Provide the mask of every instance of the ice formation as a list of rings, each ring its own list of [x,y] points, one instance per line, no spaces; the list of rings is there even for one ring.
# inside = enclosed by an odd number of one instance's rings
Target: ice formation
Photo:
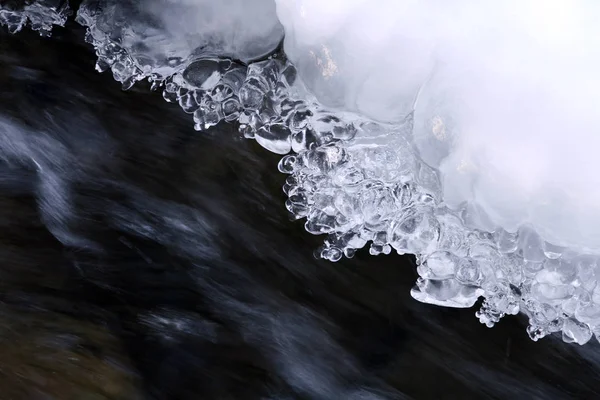
[[[600,8],[591,0],[520,0],[498,1],[380,0],[376,7],[365,0],[269,0],[216,2],[207,0],[134,1],[88,0],[79,8],[78,21],[88,27],[88,39],[97,49],[99,70],[110,69],[125,88],[148,77],[170,102],[176,102],[194,118],[196,130],[204,130],[222,121],[238,122],[242,133],[272,152],[284,155],[278,169],[288,175],[284,189],[288,197],[286,207],[311,233],[328,235],[318,255],[334,262],[369,244],[371,254],[407,253],[416,255],[420,278],[411,293],[419,301],[450,307],[472,307],[481,296],[485,299],[476,316],[489,327],[505,315],[523,312],[529,317],[528,333],[534,340],[559,331],[565,341],[583,344],[600,334],[600,288],[597,283],[600,242],[600,220],[596,149],[600,116],[593,107],[600,101],[600,84],[595,75],[600,60],[599,29],[594,24]],[[277,49],[285,29],[284,53]]]
[[[600,5],[590,0],[551,0],[485,1],[475,6],[471,1],[444,2],[435,0],[413,1],[382,0],[376,8],[367,0],[329,2],[324,11],[317,0],[278,0],[278,10],[287,32],[285,46],[286,52],[320,102],[389,122],[399,121],[415,110],[415,136],[425,161],[442,171],[444,202],[456,209],[465,201],[476,203],[486,211],[492,225],[480,225],[485,229],[500,226],[514,233],[522,224],[530,224],[546,239],[560,245],[600,251],[600,192],[596,189],[600,180],[595,172],[600,166],[596,151],[600,141],[594,131],[600,124],[600,114],[595,108],[600,102],[600,82],[597,78],[600,62],[600,31],[595,22],[600,13]],[[430,125],[435,118],[438,125],[436,136]]]
[[[30,0],[0,0],[0,25],[5,25],[12,34],[20,31],[28,22],[33,30],[39,31],[42,36],[49,36],[53,26],[58,25],[62,26],[66,21],[69,14],[68,0],[40,0],[36,1]]]
[[[85,0],[80,9],[76,20],[88,27],[88,39],[96,47],[99,57],[97,69],[103,71],[110,67],[116,80],[123,83],[124,88],[128,88],[138,80],[148,78],[159,81],[181,71],[192,61],[212,57],[224,57],[245,62],[251,61],[265,56],[278,46],[283,37],[283,28],[276,18],[275,5],[272,0],[254,0],[250,2],[243,0]]]

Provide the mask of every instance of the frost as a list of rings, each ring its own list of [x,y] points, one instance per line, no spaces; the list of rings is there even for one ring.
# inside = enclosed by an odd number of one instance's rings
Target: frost
[[[32,29],[38,31],[43,36],[50,36],[53,25],[63,26],[69,14],[68,0],[13,0],[4,0],[0,2],[0,25],[5,25],[12,34],[18,32],[29,23]]]

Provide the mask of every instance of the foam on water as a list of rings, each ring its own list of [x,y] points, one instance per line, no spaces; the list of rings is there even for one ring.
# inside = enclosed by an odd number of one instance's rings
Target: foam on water
[[[287,208],[311,233],[328,235],[318,255],[334,262],[369,244],[371,254],[415,253],[420,277],[411,294],[419,301],[450,307],[472,307],[481,295],[485,299],[476,316],[489,327],[506,314],[525,313],[529,318],[528,334],[535,340],[553,332],[561,332],[565,341],[583,344],[600,331],[600,290],[597,285],[600,236],[595,227],[599,219],[595,148],[598,144],[594,132],[600,119],[594,108],[600,94],[595,74],[600,58],[594,19],[599,8],[590,1],[535,0],[482,3],[402,0],[382,0],[375,9],[367,0],[317,2],[313,0],[276,0],[279,19],[286,29],[285,50],[256,63],[250,61],[276,50],[282,32],[271,1],[228,3],[229,9],[214,8],[207,1],[148,2],[148,7],[123,2],[87,0],[77,14],[99,56],[98,69],[111,69],[116,79],[127,86],[148,77],[170,102],[176,102],[193,117],[197,131],[224,121],[239,121],[241,132],[270,151],[285,155],[278,168],[289,176],[284,187]],[[212,13],[219,18],[232,18],[241,24],[216,24],[201,19]],[[242,18],[247,12],[265,10],[260,19]]]

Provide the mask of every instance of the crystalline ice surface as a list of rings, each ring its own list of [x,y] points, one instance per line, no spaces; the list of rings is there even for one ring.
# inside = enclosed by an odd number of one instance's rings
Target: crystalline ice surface
[[[466,308],[485,298],[476,317],[490,327],[505,315],[523,312],[529,317],[528,333],[534,340],[559,331],[565,341],[583,344],[600,333],[600,288],[597,283],[600,254],[600,158],[596,156],[600,142],[600,79],[596,78],[600,65],[600,4],[590,0],[449,1],[439,0],[219,0],[86,0],[78,11],[78,21],[88,27],[88,39],[98,51],[98,70],[109,69],[126,88],[148,77],[168,102],[176,102],[193,117],[195,129],[202,131],[222,121],[238,122],[242,133],[268,150],[283,155],[278,169],[289,175],[284,186],[288,209],[311,233],[327,235],[319,256],[335,262],[368,245],[370,254],[415,254],[420,277],[411,293],[417,300],[437,305]],[[284,54],[276,51],[285,31]]]
[[[276,17],[273,0],[141,0],[86,0],[78,12],[78,21],[89,27],[89,39],[94,43],[101,58],[98,68],[102,70],[111,66],[116,79],[129,86],[137,80],[150,76],[164,78],[178,72],[192,60],[203,57],[217,56],[248,61],[262,57],[277,47],[283,36],[283,29]]]
[[[69,11],[68,0],[0,0],[0,25],[5,25],[11,33],[15,33],[21,30],[25,25],[30,24],[31,28],[39,32],[44,36],[49,36],[54,25],[63,25],[66,21]]]
[[[546,239],[560,245],[600,250],[600,184],[598,146],[600,142],[600,81],[597,76],[600,65],[600,29],[595,22],[600,13],[600,5],[593,1],[537,1],[442,1],[382,0],[374,7],[372,1],[362,0],[321,2],[316,0],[277,0],[280,18],[286,28],[285,50],[302,77],[320,101],[329,106],[358,112],[378,120],[389,122],[399,121],[415,110],[415,139],[425,161],[442,171],[444,200],[454,208],[466,201],[476,203],[485,210],[493,224],[514,232],[523,224],[531,224]]]
[[[330,247],[348,249],[348,236],[373,241],[372,253],[386,252],[386,246],[418,255],[420,279],[412,294],[419,300],[450,306],[470,306],[481,293],[486,299],[478,318],[491,327],[502,315],[525,311],[530,317],[530,335],[536,339],[548,333],[562,330],[564,340],[582,343],[597,329],[598,319],[588,320],[577,309],[595,306],[596,259],[582,254],[597,254],[600,250],[600,158],[596,157],[600,142],[600,81],[597,76],[600,64],[600,29],[594,21],[600,16],[600,4],[590,0],[517,0],[503,1],[382,0],[376,3],[365,0],[319,2],[315,0],[277,0],[279,18],[286,29],[285,50],[304,82],[321,104],[334,109],[354,112],[383,123],[408,123],[407,144],[398,142],[398,134],[388,132],[386,142],[371,143],[367,152],[352,141],[339,145],[362,176],[375,169],[380,175],[368,189],[341,190],[350,195],[337,210],[305,211],[310,226],[335,233]],[[330,195],[335,201],[340,185],[335,183],[335,171],[315,170],[300,162],[296,180],[311,180],[321,193],[292,197],[302,206]],[[364,219],[374,210],[350,204],[375,201],[378,225]],[[405,152],[415,145],[415,162],[406,176],[399,160],[410,163]],[[428,188],[417,172],[430,167],[437,171]],[[402,184],[409,200],[389,183]],[[390,180],[384,172],[391,167],[399,175]],[[339,258],[336,252],[326,248],[325,257]],[[366,139],[363,129],[353,141]],[[332,223],[323,213],[347,225]],[[347,229],[350,220],[361,227]],[[386,190],[396,195],[386,201]]]

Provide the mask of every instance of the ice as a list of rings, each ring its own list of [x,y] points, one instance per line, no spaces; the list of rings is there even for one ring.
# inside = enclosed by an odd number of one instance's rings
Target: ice
[[[457,307],[470,306],[481,293],[485,299],[477,317],[490,327],[504,315],[524,311],[530,318],[529,333],[534,340],[562,329],[564,341],[584,344],[598,329],[596,287],[597,255],[600,251],[599,160],[596,154],[600,144],[599,125],[600,82],[596,76],[600,62],[599,29],[594,22],[600,14],[599,5],[592,1],[535,0],[494,2],[382,0],[375,7],[367,0],[333,1],[322,7],[316,0],[277,0],[279,16],[286,31],[285,52],[318,102],[339,112],[354,112],[380,122],[385,139],[373,139],[361,128],[354,139],[339,144],[349,155],[346,165],[358,179],[349,184],[334,179],[339,171],[309,168],[297,155],[283,162],[286,172],[293,168],[289,209],[306,217],[311,227],[325,225],[330,236],[321,255],[336,260],[339,250],[347,255],[370,240],[372,254],[382,253],[385,246],[416,255],[420,278],[411,295],[423,302]],[[342,191],[347,195],[336,195],[339,213],[328,212],[315,200],[323,193]],[[394,163],[394,159],[411,160],[407,170]],[[408,193],[386,202],[386,193]],[[398,176],[385,176],[390,164]],[[308,188],[297,197],[295,185]],[[402,135],[394,133],[400,125],[406,127]],[[465,296],[461,289],[475,288]],[[365,209],[363,203],[377,204]]]
[[[277,0],[277,13],[286,30],[285,45],[286,53],[310,89],[325,106],[358,111],[375,119],[400,121],[410,113],[419,88],[430,73],[432,63],[435,29],[418,27],[432,24],[435,9],[422,6],[413,1],[381,0],[375,8],[370,1],[362,0],[336,0],[324,2],[316,0]]]
[[[202,131],[224,121],[238,123],[241,135],[282,156],[278,168],[285,175],[286,207],[296,219],[302,219],[308,232],[325,237],[319,256],[335,262],[367,246],[371,255],[414,254],[419,277],[411,293],[416,300],[441,306],[467,308],[484,298],[476,317],[489,328],[506,315],[525,314],[529,320],[528,333],[533,340],[558,332],[566,342],[583,344],[600,334],[600,288],[598,284],[600,251],[600,204],[598,144],[600,81],[595,77],[600,59],[600,28],[595,25],[600,6],[589,0],[511,0],[503,1],[381,0],[375,5],[365,0],[257,0],[253,1],[163,0],[87,0],[79,10],[78,21],[88,28],[88,39],[97,49],[99,70],[109,69],[125,89],[147,77],[169,102],[176,103],[193,118],[195,130]],[[285,28],[284,53],[278,48]]]
[[[481,322],[491,327],[504,316],[524,312],[530,319],[529,335],[535,340],[562,330],[565,341],[582,344],[592,337],[587,333],[600,332],[600,290],[596,294],[597,256],[547,242],[529,225],[523,225],[514,233],[495,226],[486,231],[477,227],[490,224],[480,207],[448,208],[444,201],[440,174],[420,157],[413,140],[415,127],[412,117],[396,124],[382,124],[356,114],[330,110],[313,97],[291,64],[281,55],[247,66],[219,59],[190,65],[193,71],[184,71],[167,79],[164,89],[165,99],[181,104],[183,109],[194,114],[196,129],[203,130],[223,120],[237,120],[245,137],[254,139],[268,150],[285,155],[279,164],[280,171],[289,175],[283,190],[289,196],[285,206],[297,219],[305,219],[305,227],[309,233],[328,236],[318,255],[333,262],[352,255],[368,244],[371,255],[388,254],[392,251],[417,255],[417,270],[420,276],[411,294],[417,300],[441,306],[465,308],[473,306],[480,297],[485,297],[482,306],[476,314]],[[225,105],[231,103],[235,111],[229,118],[224,114]]]
[[[88,27],[88,39],[96,48],[99,58],[97,69],[104,70],[110,67],[116,79],[127,88],[137,81],[149,77],[159,81],[183,70],[189,63],[198,59],[221,57],[247,62],[263,57],[276,49],[283,37],[283,29],[276,17],[273,0],[254,0],[249,2],[244,0],[85,0],[78,13],[78,21]]]
[[[5,25],[11,33],[15,33],[23,29],[28,23],[33,30],[39,31],[40,35],[45,36],[49,36],[54,25],[63,26],[70,12],[67,0],[0,0],[0,25]]]
[[[599,176],[595,172],[600,166],[596,151],[600,144],[600,136],[596,134],[600,121],[596,106],[600,101],[600,84],[596,72],[600,66],[600,31],[595,22],[600,13],[599,5],[592,0],[512,1],[457,2],[397,0],[382,0],[376,8],[367,0],[331,1],[323,8],[317,0],[277,0],[279,16],[286,29],[285,51],[308,86],[322,104],[359,113],[381,121],[399,122],[414,111],[415,121],[414,139],[425,162],[441,171],[445,202],[455,210],[467,202],[476,203],[489,221],[480,221],[477,227],[488,230],[487,222],[513,232],[528,223],[545,239],[557,245],[600,251],[600,207]]]

